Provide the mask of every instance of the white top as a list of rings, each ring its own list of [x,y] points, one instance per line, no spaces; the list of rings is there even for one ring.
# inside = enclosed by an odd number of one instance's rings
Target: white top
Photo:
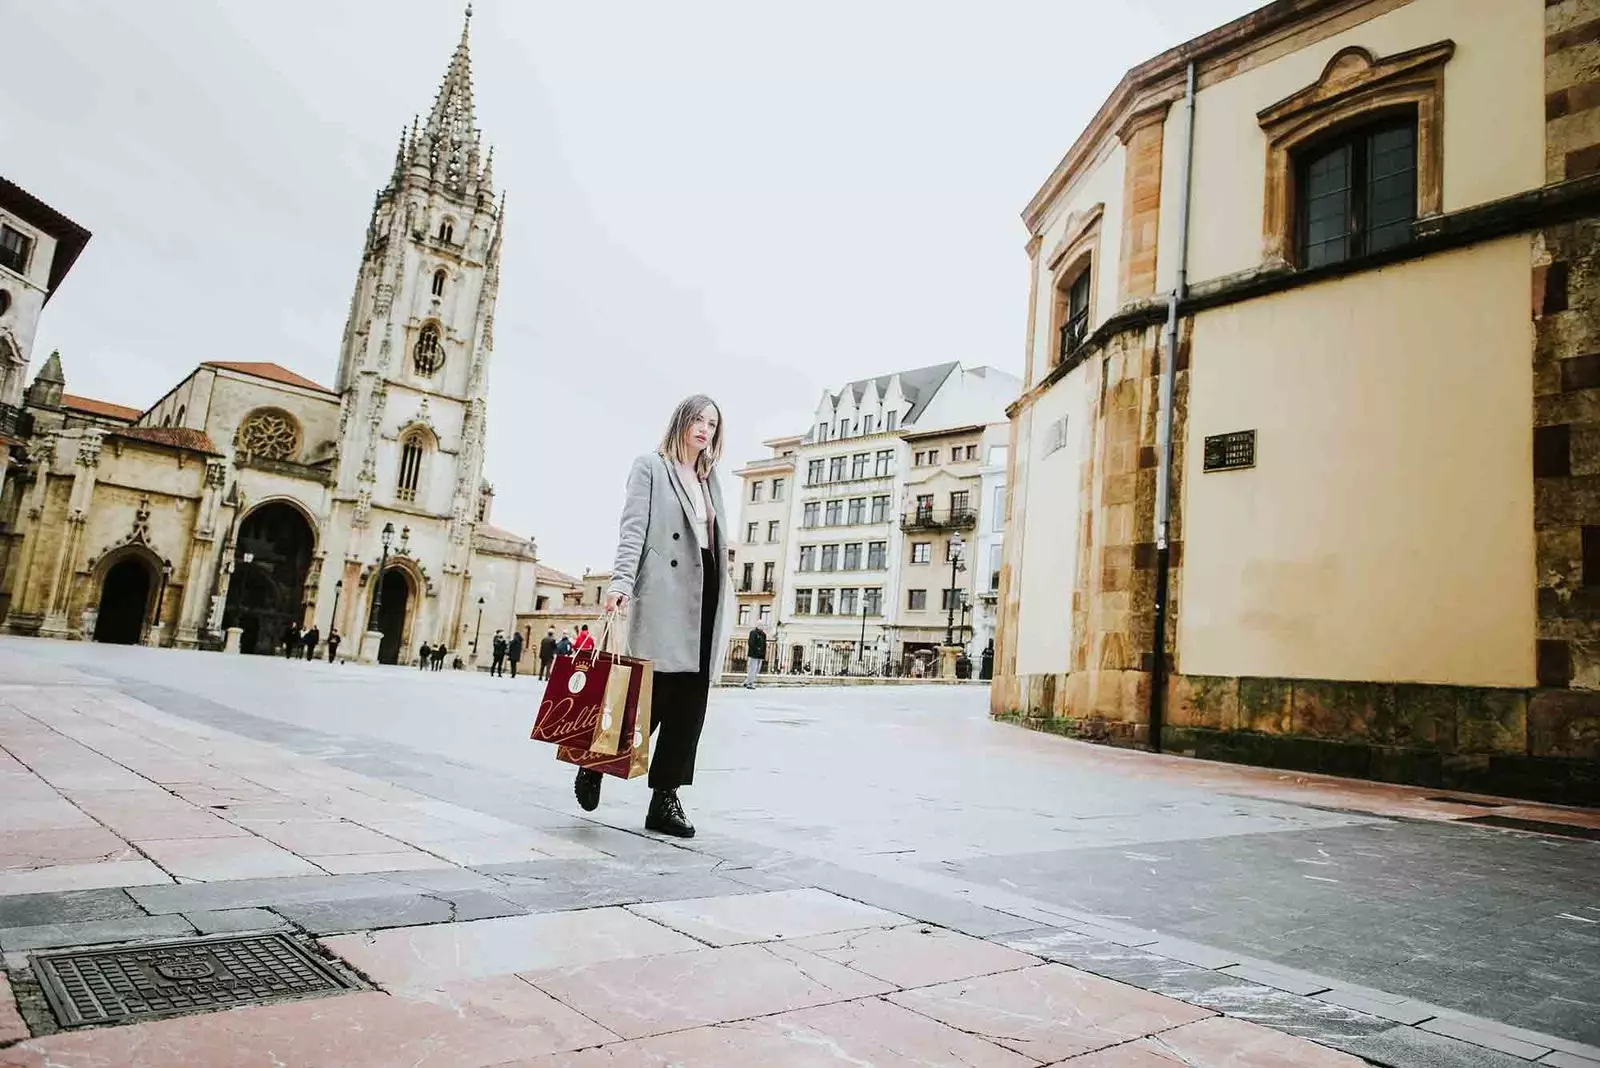
[[[710,507],[707,487],[692,466],[686,466],[680,463],[676,465],[679,476],[684,484],[691,505],[694,521],[693,525],[700,550],[705,551],[711,549],[710,530]]]

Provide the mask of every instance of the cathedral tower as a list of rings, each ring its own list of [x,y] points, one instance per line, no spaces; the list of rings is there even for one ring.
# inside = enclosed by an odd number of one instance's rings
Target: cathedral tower
[[[341,397],[340,450],[336,493],[358,543],[370,539],[374,507],[404,521],[417,531],[440,528],[445,575],[459,576],[467,566],[482,480],[485,407],[504,215],[493,194],[492,149],[484,152],[475,118],[469,51],[470,5],[460,39],[428,116],[402,132],[389,183],[376,196],[343,340],[336,385]]]

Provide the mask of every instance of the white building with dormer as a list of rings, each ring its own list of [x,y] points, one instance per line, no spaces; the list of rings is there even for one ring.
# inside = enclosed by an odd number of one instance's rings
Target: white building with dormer
[[[148,406],[130,410],[65,394],[62,363],[53,356],[22,403],[33,429],[19,449],[26,459],[0,494],[0,627],[11,633],[278,652],[291,625],[341,634],[340,656],[411,663],[422,643],[445,646],[465,661],[534,604],[538,579],[533,540],[491,526],[493,491],[484,478],[484,439],[505,210],[474,115],[469,44],[470,12],[430,111],[402,134],[388,181],[375,198],[331,384],[272,363],[208,360]]]

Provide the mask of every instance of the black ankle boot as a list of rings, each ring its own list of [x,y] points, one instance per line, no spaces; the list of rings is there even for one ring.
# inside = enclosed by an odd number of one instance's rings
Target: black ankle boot
[[[695,829],[686,816],[675,790],[655,790],[652,797],[645,824],[646,829],[681,838],[693,838]]]
[[[599,804],[603,777],[602,773],[581,767],[577,772],[574,789],[576,797],[581,807],[586,811],[594,811]]]

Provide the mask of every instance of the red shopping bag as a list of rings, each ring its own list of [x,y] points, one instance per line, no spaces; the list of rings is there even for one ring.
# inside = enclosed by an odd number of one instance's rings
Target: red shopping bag
[[[645,774],[649,767],[653,682],[653,666],[650,661],[637,658],[620,658],[632,669],[620,725],[620,741],[614,753],[573,745],[557,746],[557,760],[620,778],[634,778]]]
[[[534,740],[612,755],[618,752],[622,740],[626,707],[636,669],[633,661],[606,650],[611,631],[608,621],[601,628],[601,639],[596,648],[557,658],[552,667],[530,736]]]

